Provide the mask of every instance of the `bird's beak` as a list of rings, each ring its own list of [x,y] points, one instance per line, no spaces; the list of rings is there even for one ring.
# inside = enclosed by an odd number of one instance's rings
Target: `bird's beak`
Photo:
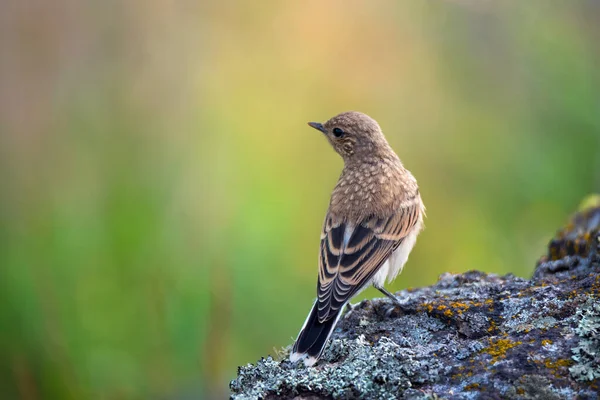
[[[324,128],[323,124],[316,122],[308,122],[308,125],[324,133],[326,133],[325,126]]]

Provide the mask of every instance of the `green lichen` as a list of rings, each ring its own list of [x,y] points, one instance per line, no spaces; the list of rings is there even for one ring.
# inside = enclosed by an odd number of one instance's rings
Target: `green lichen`
[[[596,261],[579,265],[578,280],[563,280],[545,285],[510,276],[502,277],[473,272],[457,275],[446,275],[435,285],[396,294],[405,304],[403,311],[389,314],[390,301],[386,299],[366,300],[356,305],[354,311],[341,319],[321,359],[314,367],[290,364],[283,350],[278,352],[282,362],[268,358],[239,369],[237,378],[231,383],[232,399],[368,399],[391,398],[417,400],[434,399],[442,396],[451,399],[507,398],[546,399],[597,398],[597,387],[587,381],[578,381],[568,372],[569,368],[579,366],[586,375],[594,368],[594,361],[586,358],[580,364],[571,359],[573,346],[584,346],[577,353],[581,358],[594,351],[590,344],[597,330],[595,316],[599,313],[588,293],[600,270]],[[570,298],[573,290],[580,294]]]
[[[600,378],[600,305],[595,297],[590,297],[583,307],[577,310],[578,325],[575,331],[579,338],[579,345],[572,349],[573,354],[572,358],[576,364],[569,368],[571,375],[576,379],[582,381],[591,381]]]
[[[261,399],[270,395],[278,396],[284,393],[300,396],[306,393],[339,399],[359,398],[364,399],[395,399],[406,389],[411,388],[411,382],[425,382],[437,375],[435,363],[424,363],[414,358],[415,352],[400,346],[384,336],[376,344],[371,344],[362,336],[354,340],[338,339],[332,341],[323,358],[324,366],[317,368],[306,368],[301,365],[293,365],[287,362],[281,363],[269,358],[260,360],[255,366],[249,365],[239,369],[237,379],[231,382],[231,388],[234,393],[232,399],[242,400],[251,399]]]
[[[514,387],[509,389],[506,394],[506,398],[516,398],[526,400],[558,400],[566,398],[570,398],[571,393],[566,393],[562,396],[555,393],[556,390],[548,379],[542,376],[536,375],[525,375],[516,382]]]

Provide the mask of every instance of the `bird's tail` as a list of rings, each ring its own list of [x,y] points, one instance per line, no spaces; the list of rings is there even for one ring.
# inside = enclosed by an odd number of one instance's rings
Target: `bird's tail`
[[[307,318],[300,332],[290,355],[290,361],[295,362],[299,360],[303,360],[306,366],[312,366],[319,358],[342,313],[344,305],[338,309],[337,314],[332,316],[327,320],[323,322],[319,322],[317,307],[317,302],[315,302],[310,313]]]

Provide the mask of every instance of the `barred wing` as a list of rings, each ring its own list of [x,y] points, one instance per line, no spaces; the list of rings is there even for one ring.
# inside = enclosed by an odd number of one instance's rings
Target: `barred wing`
[[[317,291],[318,317],[320,322],[325,321],[336,315],[338,310],[361,289],[365,286],[417,223],[420,210],[417,204],[409,204],[387,218],[369,217],[357,224],[352,224],[334,216],[328,211],[321,237],[319,264],[319,273]]]

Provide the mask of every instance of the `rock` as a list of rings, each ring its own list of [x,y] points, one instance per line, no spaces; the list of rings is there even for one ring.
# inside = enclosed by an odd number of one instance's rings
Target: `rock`
[[[239,368],[237,379],[231,381],[232,399],[439,399],[492,399],[511,398],[534,399],[598,399],[600,390],[600,258],[598,254],[600,207],[592,207],[577,214],[549,245],[548,254],[539,261],[532,279],[528,280],[509,275],[501,276],[474,271],[461,274],[443,274],[435,285],[396,293],[404,305],[403,310],[392,307],[388,299],[365,300],[341,319],[321,360],[312,369],[286,361],[276,361],[270,357]]]

